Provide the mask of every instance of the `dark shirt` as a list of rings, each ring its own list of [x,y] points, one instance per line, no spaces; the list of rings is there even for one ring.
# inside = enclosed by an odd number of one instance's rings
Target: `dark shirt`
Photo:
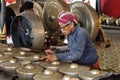
[[[72,61],[82,65],[93,65],[96,61],[97,63],[98,57],[97,52],[94,45],[91,37],[87,31],[83,28],[78,26],[76,26],[74,32],[72,32],[68,37],[67,35],[68,45],[69,48],[66,50],[58,52],[56,52],[56,55],[59,61],[63,61],[64,62],[68,61]]]
[[[23,47],[28,47],[28,48],[32,47],[33,37],[32,29],[30,24],[29,23],[25,18],[21,18],[20,22],[19,27],[20,30],[18,30],[19,32],[19,39],[22,46]]]

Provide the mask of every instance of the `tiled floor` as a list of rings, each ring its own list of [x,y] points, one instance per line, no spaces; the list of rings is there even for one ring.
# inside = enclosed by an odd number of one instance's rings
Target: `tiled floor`
[[[107,30],[109,29],[105,30],[107,29],[103,30],[105,31],[107,38],[107,39],[112,41],[112,45],[108,48],[97,48],[98,53],[99,57],[100,66],[101,70],[110,71],[110,72],[113,71],[114,73],[118,73],[119,75],[120,71],[120,30]],[[2,73],[4,72],[0,72],[0,80],[11,80],[11,79],[7,77]],[[108,78],[104,79],[100,79],[102,80],[120,80],[119,77],[120,79],[120,76],[111,76],[111,78],[107,79]],[[6,45],[0,45],[0,48],[7,47]]]
[[[107,39],[112,41],[112,45],[108,48],[97,48],[98,54],[99,54],[100,68],[103,70],[113,71],[119,73],[120,71],[120,30],[116,30],[104,29],[105,33],[106,33]]]

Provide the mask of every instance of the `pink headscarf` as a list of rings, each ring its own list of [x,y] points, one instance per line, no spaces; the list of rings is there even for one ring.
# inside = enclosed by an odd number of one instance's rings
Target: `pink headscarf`
[[[70,21],[72,21],[76,23],[77,25],[77,19],[72,13],[68,12],[63,12],[59,14],[58,17],[58,23],[61,23],[66,24]]]

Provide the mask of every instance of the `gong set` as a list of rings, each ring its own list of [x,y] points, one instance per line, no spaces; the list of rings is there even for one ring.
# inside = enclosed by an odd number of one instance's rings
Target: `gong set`
[[[100,27],[99,25],[98,16],[96,12],[92,7],[87,4],[83,2],[77,1],[79,2],[75,2],[68,6],[64,0],[47,0],[47,3],[46,1],[43,8],[42,8],[40,3],[36,1],[32,2],[34,3],[34,12],[32,11],[28,11],[20,13],[19,12],[19,8],[18,4],[12,4],[7,6],[7,8],[11,8],[9,13],[14,13],[14,15],[12,14],[6,14],[7,17],[8,15],[10,19],[6,19],[6,24],[11,24],[6,26],[12,36],[13,44],[15,48],[11,47],[7,45],[3,45],[6,47],[1,48],[0,57],[0,68],[7,76],[11,77],[18,76],[18,80],[94,80],[99,78],[106,77],[111,75],[111,73],[98,70],[90,70],[90,68],[85,66],[80,65],[70,62],[61,62],[57,61],[49,62],[45,62],[44,59],[45,54],[41,51],[44,49],[45,43],[49,44],[54,43],[58,42],[56,41],[61,41],[61,33],[59,29],[59,25],[57,21],[57,18],[58,14],[64,11],[69,11],[73,13],[78,18],[80,25],[86,29],[90,34],[93,40],[94,41],[98,33],[98,28]],[[29,51],[24,51],[19,48],[22,47],[26,47],[35,50],[40,50],[40,53],[36,53]],[[57,46],[56,49],[61,49],[63,50],[62,46],[56,45],[54,46]],[[25,25],[21,22],[23,22],[25,21],[28,26],[22,26]],[[50,34],[50,38],[48,37]],[[7,22],[10,21],[10,23]]]
[[[15,47],[26,47],[34,49],[41,50],[43,47],[46,41],[48,41],[47,44],[52,44],[53,42],[56,46],[57,45],[59,44],[55,44],[60,40],[61,40],[61,34],[62,34],[59,28],[59,25],[57,21],[58,14],[64,11],[68,11],[72,12],[76,17],[77,15],[80,25],[83,27],[89,32],[94,42],[95,40],[100,26],[99,25],[98,17],[97,13],[91,6],[86,4],[86,3],[78,1],[79,2],[75,2],[68,6],[65,1],[61,0],[47,0],[47,3],[46,1],[43,8],[41,8],[40,2],[34,1],[34,12],[30,11],[25,12],[21,13],[19,13],[19,8],[18,4],[12,4],[7,6],[8,9],[9,7],[11,11],[8,13],[14,13],[14,15],[10,14],[7,14],[5,15],[11,17],[8,19],[6,19],[7,29],[10,35],[12,35],[12,37],[13,43]],[[46,36],[49,35],[50,35],[51,39],[50,37],[51,40],[46,40]],[[24,24],[24,20],[26,24],[27,22],[28,27],[22,25],[26,25]],[[12,17],[13,18],[12,20],[10,19]],[[21,28],[22,26],[22,30]]]
[[[120,27],[120,18],[119,17],[117,18],[111,17],[104,14],[102,14],[102,24],[105,25],[113,26]]]
[[[22,51],[21,49],[17,48],[13,48],[9,46],[8,46],[1,49],[0,56],[0,69],[3,73],[4,71],[5,76],[12,78],[17,76],[18,77],[17,80],[49,80],[47,79],[54,80],[95,80],[93,79],[97,80],[100,79],[104,77],[107,77],[111,75],[111,73],[103,71],[93,69],[92,71],[89,67],[70,62],[61,62],[57,61],[49,62],[44,61],[44,53],[40,53],[28,52]],[[10,54],[5,54],[8,53]],[[5,43],[4,45],[6,45]]]

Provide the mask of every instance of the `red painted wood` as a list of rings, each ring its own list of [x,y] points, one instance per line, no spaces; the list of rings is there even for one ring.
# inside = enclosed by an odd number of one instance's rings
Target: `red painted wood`
[[[120,17],[120,0],[101,0],[101,9],[102,13],[103,13],[111,17]]]

